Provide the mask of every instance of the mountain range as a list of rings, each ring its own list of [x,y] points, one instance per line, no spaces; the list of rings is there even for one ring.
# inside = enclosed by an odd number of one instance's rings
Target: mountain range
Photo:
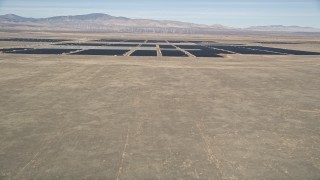
[[[208,25],[166,20],[137,19],[133,19],[124,17],[117,17],[106,14],[98,13],[70,16],[60,16],[45,18],[29,18],[23,17],[13,14],[0,15],[0,30],[37,30],[41,31],[50,30],[57,30],[90,31],[128,33],[176,33],[199,34],[207,34],[219,32],[234,32],[259,31],[282,32],[320,32],[320,29],[310,27],[290,26],[275,25],[269,26],[257,26],[245,28],[237,28],[229,27],[218,24],[212,25]]]

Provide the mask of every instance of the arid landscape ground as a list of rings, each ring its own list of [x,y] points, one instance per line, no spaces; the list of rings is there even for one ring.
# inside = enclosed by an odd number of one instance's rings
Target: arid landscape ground
[[[78,55],[22,54],[1,52],[0,57],[0,179],[289,179],[320,179],[320,55],[223,54],[219,57],[146,57],[91,55]],[[203,41],[202,45],[209,45],[211,40],[218,44],[229,45],[240,44],[248,46],[261,46],[320,53],[320,36],[304,35],[249,35],[245,36],[229,35],[198,35],[112,34],[28,33],[2,32],[0,38],[32,38],[67,39],[75,43],[82,43],[99,39],[131,39],[179,41]],[[56,46],[49,42],[30,42],[0,41],[0,49],[13,48],[46,48]]]

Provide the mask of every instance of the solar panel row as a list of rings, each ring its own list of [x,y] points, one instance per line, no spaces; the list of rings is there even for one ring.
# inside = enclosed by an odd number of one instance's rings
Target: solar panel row
[[[231,54],[236,53],[240,54],[257,55],[320,55],[320,52],[311,52],[285,49],[269,47],[257,46],[238,46],[216,45],[207,47],[198,45],[177,45],[178,48],[182,49],[182,51],[178,49],[172,45],[160,45],[160,49],[163,56],[171,56],[175,57],[180,56],[182,57],[187,55],[183,51],[184,50],[198,57],[221,57],[221,54]],[[137,47],[137,44],[99,44],[99,45],[92,43],[67,43],[59,45],[85,46],[110,46],[115,49],[91,49],[80,51],[82,48],[72,48],[60,49],[50,48],[46,49],[18,48],[12,48],[0,49],[0,51],[4,53],[27,54],[58,54],[71,53],[71,55],[73,51],[79,51],[73,54],[84,55],[115,55],[119,56],[124,54],[129,51],[131,47]],[[131,54],[131,56],[157,56],[156,48],[155,50],[145,48],[153,48],[157,47],[153,44],[144,44]],[[127,49],[117,49],[117,47],[130,47]]]

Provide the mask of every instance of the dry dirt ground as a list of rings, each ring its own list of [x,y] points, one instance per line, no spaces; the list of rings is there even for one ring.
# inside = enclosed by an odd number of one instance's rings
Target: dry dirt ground
[[[190,58],[149,58],[53,55],[26,55],[0,54],[0,179],[291,179],[320,179],[320,56],[255,56],[233,55],[227,58],[194,59]]]

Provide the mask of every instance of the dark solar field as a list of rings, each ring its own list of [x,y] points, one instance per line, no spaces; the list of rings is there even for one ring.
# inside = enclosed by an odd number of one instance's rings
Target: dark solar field
[[[157,56],[157,51],[153,50],[138,50],[134,52],[130,55],[133,56]]]
[[[16,47],[18,48],[8,48],[0,49],[0,52],[5,53],[28,54],[60,54],[69,53],[73,51],[78,51],[71,54],[86,55],[105,55],[120,56],[131,50],[134,50],[130,56],[156,56],[158,55],[156,50],[150,50],[150,48],[155,48],[159,46],[163,56],[168,57],[185,57],[193,55],[197,57],[222,57],[226,54],[262,55],[320,55],[320,52],[312,52],[306,51],[285,49],[272,47],[239,45],[238,43],[232,44],[224,43],[220,43],[216,41],[207,40],[169,40],[171,41],[162,40],[126,39],[101,39],[93,41],[101,43],[93,43],[90,40],[81,42],[78,41],[74,42],[70,41],[65,43],[53,44],[48,44],[47,46],[39,48],[38,46],[33,47],[27,46],[24,48]],[[63,39],[41,39],[19,38],[9,38],[5,39],[3,37],[0,41],[15,41],[38,42],[57,42],[68,41]],[[259,43],[294,44],[291,42],[256,42]],[[184,51],[190,52],[186,55]],[[59,45],[59,49],[54,49]],[[88,46],[93,47],[91,50]],[[60,46],[66,46],[64,48]]]
[[[168,43],[164,40],[148,40],[147,43]]]
[[[313,52],[303,51],[293,50],[277,48],[268,47],[258,46],[248,46],[246,47],[260,50],[272,51],[275,52],[288,54],[293,55],[320,55],[320,53],[318,52]]]
[[[108,46],[111,44],[104,44],[90,43],[64,43],[62,44],[55,44],[53,45],[57,45],[72,46]]]
[[[205,42],[212,43],[218,43],[214,41],[210,41],[202,40],[204,41],[200,40],[194,40],[192,41],[188,41],[186,42],[195,43],[201,43]]]
[[[4,49],[0,49],[0,52],[7,53],[16,52],[14,51],[28,50],[32,48],[6,48]]]
[[[224,51],[219,49],[216,49],[212,47],[202,47],[202,49],[208,51],[212,52],[216,54],[235,54],[233,53],[228,51]]]
[[[97,40],[94,41],[98,42],[122,42],[126,40],[123,39],[101,39]]]
[[[111,46],[122,47],[134,47],[139,45],[137,44],[110,44],[107,46]]]
[[[169,43],[185,43],[187,41],[177,40],[169,40]]]
[[[187,56],[184,52],[177,50],[161,50],[163,56],[167,56],[171,57],[169,56],[174,57],[187,57]]]
[[[127,42],[138,43],[142,43],[146,41],[144,40],[126,40],[123,42]]]
[[[211,47],[225,50],[241,54],[245,54],[258,55],[279,55],[279,53],[266,51],[262,50],[257,50],[249,48],[246,46],[211,46]]]
[[[175,45],[178,47],[182,49],[200,49],[204,48],[204,46],[196,45]]]
[[[25,50],[21,50],[8,52],[6,53],[24,54],[56,54],[71,53],[69,52],[80,50],[78,49],[29,49]]]
[[[142,44],[141,47],[156,47],[156,44]]]
[[[177,45],[177,47],[184,49],[190,53],[196,56],[197,57],[222,57],[222,56],[218,54],[231,54],[230,52],[222,51],[223,50],[212,49],[204,46],[196,45]]]
[[[121,56],[127,52],[129,51],[127,50],[119,50],[103,49],[90,49],[88,50],[81,51],[79,52],[73,53],[73,55],[100,55],[117,56]]]
[[[219,55],[218,54],[213,52],[213,51],[203,49],[200,49],[196,50],[187,50],[188,52],[196,56],[197,57],[223,57]]]
[[[177,48],[172,45],[160,45],[160,48],[169,49],[175,49]]]

